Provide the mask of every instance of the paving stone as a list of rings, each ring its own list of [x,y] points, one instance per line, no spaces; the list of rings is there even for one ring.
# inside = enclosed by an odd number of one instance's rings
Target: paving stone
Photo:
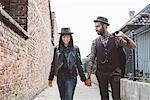
[[[78,79],[78,80],[74,96],[74,100],[100,100],[101,96],[100,98],[99,92],[99,88],[97,84],[92,83],[92,87],[88,87],[84,85],[85,84],[81,82],[79,78]],[[59,92],[57,86],[56,81],[53,82],[53,87],[49,87],[47,88],[42,92],[35,98],[32,100],[60,100],[59,96]],[[111,96],[109,97],[111,98]],[[113,99],[109,99],[111,100]]]

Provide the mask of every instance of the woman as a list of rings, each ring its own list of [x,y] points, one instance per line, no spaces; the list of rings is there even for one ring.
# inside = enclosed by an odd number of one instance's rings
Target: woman
[[[78,47],[73,45],[73,41],[72,34],[73,34],[70,30],[70,28],[62,28],[61,31],[60,36],[59,45],[54,48],[54,54],[53,61],[52,61],[50,74],[48,79],[48,83],[51,88],[52,86],[52,81],[55,74],[57,77],[57,83],[60,95],[61,100],[73,100],[73,97],[77,81],[77,70],[78,70],[81,80],[81,81],[86,83],[86,79],[85,75],[83,71],[82,64],[80,57],[80,52]]]

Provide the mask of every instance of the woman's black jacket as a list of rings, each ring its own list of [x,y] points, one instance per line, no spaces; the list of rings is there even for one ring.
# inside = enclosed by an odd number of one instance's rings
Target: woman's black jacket
[[[70,75],[68,76],[72,77],[76,77],[77,75],[77,73],[79,73],[81,80],[81,81],[85,81],[86,78],[82,67],[82,63],[81,61],[79,48],[76,46],[72,46],[74,47],[70,50],[66,59],[66,63],[68,64],[66,64],[68,67],[69,73]],[[64,59],[65,57],[62,51],[60,50],[59,49],[57,45],[54,49],[54,53],[53,60],[51,64],[51,69],[48,80],[53,80],[55,74],[56,76],[59,74],[59,70],[62,66],[63,68],[64,62],[65,64]]]

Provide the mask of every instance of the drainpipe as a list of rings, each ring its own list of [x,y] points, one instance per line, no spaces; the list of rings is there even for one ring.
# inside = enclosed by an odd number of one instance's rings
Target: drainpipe
[[[135,66],[136,68],[135,61],[135,49],[132,49],[132,72],[134,77],[133,78],[134,81],[136,81],[136,70]],[[136,34],[133,29],[130,34],[132,40],[135,42],[135,38]]]
[[[51,42],[53,46],[55,46],[54,41],[54,35],[53,37],[54,33],[54,24],[52,14],[51,4],[50,0],[48,0],[49,5],[50,17],[51,29]]]

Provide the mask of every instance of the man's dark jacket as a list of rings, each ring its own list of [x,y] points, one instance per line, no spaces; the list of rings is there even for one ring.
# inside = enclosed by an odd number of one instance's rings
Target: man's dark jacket
[[[116,45],[115,38],[114,36],[110,36],[106,47],[105,48],[100,39],[101,38],[97,38],[96,41],[96,55],[97,61],[96,59],[97,63],[97,69],[96,73],[105,73],[109,75],[114,75],[116,74],[121,75],[120,62],[119,63],[120,59],[120,53],[117,51],[119,50],[117,46]]]

